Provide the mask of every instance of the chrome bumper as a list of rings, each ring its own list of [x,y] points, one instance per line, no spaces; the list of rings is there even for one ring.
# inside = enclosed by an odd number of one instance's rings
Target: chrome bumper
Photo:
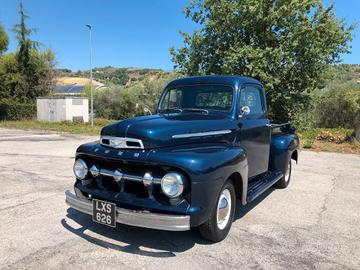
[[[116,212],[117,212],[116,217],[117,223],[140,227],[148,228],[171,231],[185,231],[190,229],[190,216],[186,215],[174,215],[160,214],[141,211],[135,211],[117,207]],[[71,207],[79,211],[87,214],[92,215],[92,200],[84,199],[79,197],[67,190],[65,193],[66,197],[66,203]]]

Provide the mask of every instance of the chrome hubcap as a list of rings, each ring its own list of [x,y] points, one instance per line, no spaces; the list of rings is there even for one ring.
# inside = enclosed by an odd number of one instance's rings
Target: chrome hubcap
[[[222,230],[225,228],[229,221],[231,209],[231,195],[229,190],[228,189],[224,189],[226,190],[223,190],[219,198],[219,200],[217,206],[217,225],[220,230]]]
[[[291,166],[291,158],[288,164],[287,169],[285,176],[285,182],[288,182],[290,180]]]

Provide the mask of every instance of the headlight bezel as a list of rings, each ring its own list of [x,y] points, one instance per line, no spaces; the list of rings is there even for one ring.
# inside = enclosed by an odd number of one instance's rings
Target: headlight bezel
[[[164,194],[170,198],[174,198],[178,197],[182,195],[184,191],[186,178],[185,177],[182,173],[174,171],[170,171],[163,176],[161,180],[161,189]],[[166,188],[170,186],[170,182],[176,183],[172,187],[176,187],[175,192],[168,188]]]
[[[83,159],[79,158],[77,158],[74,163],[73,168],[73,172],[77,179],[82,180],[86,179],[87,176],[89,172],[89,169],[86,163]],[[82,166],[83,170],[82,173],[79,173],[80,168],[76,168],[77,164],[78,165]]]

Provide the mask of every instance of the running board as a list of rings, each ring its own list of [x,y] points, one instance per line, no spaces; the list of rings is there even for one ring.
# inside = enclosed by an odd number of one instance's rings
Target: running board
[[[259,179],[255,179],[250,182],[249,183],[247,197],[247,201],[248,203],[254,200],[265,191],[270,188],[274,184],[283,177],[283,173],[281,172],[269,172],[264,175],[260,176]]]

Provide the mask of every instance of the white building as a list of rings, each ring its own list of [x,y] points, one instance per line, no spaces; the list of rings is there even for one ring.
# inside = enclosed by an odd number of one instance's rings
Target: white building
[[[37,98],[37,120],[40,121],[61,122],[62,121],[76,121],[89,122],[89,103],[87,97],[63,96],[64,97],[56,96],[52,96],[50,97],[41,97]]]

